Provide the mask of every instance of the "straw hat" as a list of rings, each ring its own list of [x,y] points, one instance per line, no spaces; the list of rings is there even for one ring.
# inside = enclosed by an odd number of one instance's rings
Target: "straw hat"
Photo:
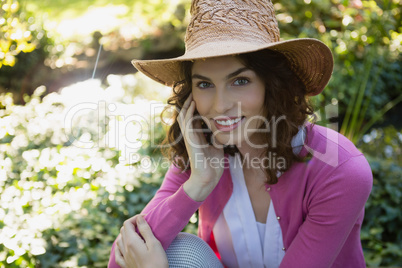
[[[317,95],[323,90],[330,78],[333,68],[333,58],[330,49],[319,40],[307,38],[280,41],[279,29],[275,16],[273,4],[270,0],[193,0],[191,8],[191,20],[187,28],[185,40],[186,50],[184,55],[175,58],[154,60],[133,60],[132,63],[138,70],[154,80],[168,86],[172,86],[183,79],[180,72],[180,62],[199,59],[252,52],[264,49],[268,49],[280,52],[287,58],[293,71],[305,85],[309,95]]]

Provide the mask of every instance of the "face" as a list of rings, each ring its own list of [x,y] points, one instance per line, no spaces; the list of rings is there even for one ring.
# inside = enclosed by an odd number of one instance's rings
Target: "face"
[[[234,56],[226,56],[202,60],[198,60],[194,62],[192,70],[192,91],[197,110],[212,131],[215,139],[221,144],[230,145],[235,145],[240,148],[246,141],[248,145],[256,144],[256,131],[261,125],[263,121],[263,110],[265,94],[265,89],[263,81],[257,75],[254,71],[248,68]]]

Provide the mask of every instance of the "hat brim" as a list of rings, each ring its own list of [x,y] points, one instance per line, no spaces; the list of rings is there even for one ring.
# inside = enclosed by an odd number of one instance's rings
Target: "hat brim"
[[[265,49],[270,49],[282,53],[288,60],[293,71],[305,85],[307,89],[308,95],[314,96],[322,92],[331,77],[333,69],[333,57],[329,48],[323,43],[317,39],[301,38],[266,44],[253,44],[242,42],[228,41],[224,42],[220,41],[209,43],[199,46],[195,49],[187,52],[183,55],[179,57],[169,59],[147,60],[132,60],[134,67],[152,79],[167,86],[172,86],[183,79],[180,73],[180,63],[184,61],[193,61],[198,59],[202,59],[253,52]]]

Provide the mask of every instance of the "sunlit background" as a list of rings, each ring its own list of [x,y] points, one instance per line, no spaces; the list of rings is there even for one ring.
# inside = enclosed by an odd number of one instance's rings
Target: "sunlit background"
[[[70,0],[0,0],[0,267],[106,267],[111,246],[124,220],[141,211],[159,186],[169,164],[157,147],[165,135],[166,125],[161,123],[160,114],[170,93],[169,89],[136,72],[130,63],[132,59],[149,59],[179,56],[184,52],[183,38],[189,18],[190,0],[121,0],[117,1],[95,0],[90,1]],[[373,192],[366,206],[366,216],[361,237],[368,266],[396,266],[402,264],[402,217],[400,209],[402,197],[402,125],[400,118],[402,111],[402,47],[401,0],[372,1],[348,0],[283,0],[274,2],[283,39],[302,37],[318,38],[327,44],[334,53],[335,65],[334,74],[324,93],[314,98],[320,124],[335,128],[353,141],[369,160],[374,176]],[[197,215],[193,215],[185,231],[196,233]],[[164,121],[170,122],[167,113]]]

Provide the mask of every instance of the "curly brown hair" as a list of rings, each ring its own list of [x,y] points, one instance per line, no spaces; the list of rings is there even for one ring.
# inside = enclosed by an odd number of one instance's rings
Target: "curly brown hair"
[[[291,144],[291,139],[299,132],[299,127],[303,125],[309,115],[313,115],[314,111],[308,97],[308,90],[291,69],[287,60],[283,54],[272,50],[267,49],[265,50],[237,55],[235,56],[247,67],[254,71],[264,82],[266,91],[264,103],[264,115],[270,123],[269,118],[274,119],[284,116],[285,120],[280,120],[276,125],[276,132],[281,134],[275,136],[276,145],[266,149],[260,157],[269,157],[273,155],[283,158],[286,165],[278,166],[261,166],[267,176],[267,184],[274,184],[278,182],[277,173],[286,171],[291,167],[294,162],[300,162],[305,160],[309,155],[304,158],[294,154]],[[181,71],[184,79],[176,83],[173,87],[173,94],[168,100],[168,106],[165,110],[174,107],[173,122],[169,129],[163,144],[168,145],[164,153],[172,162],[182,170],[189,170],[189,159],[185,145],[177,119],[178,114],[192,90],[192,83],[191,74],[193,62],[189,61],[181,63]],[[225,154],[233,155],[236,153],[240,153],[236,146],[228,146],[223,149]],[[269,144],[273,140],[270,130],[265,137],[265,144]],[[211,134],[208,130],[207,126],[203,124],[207,139],[210,143]]]

